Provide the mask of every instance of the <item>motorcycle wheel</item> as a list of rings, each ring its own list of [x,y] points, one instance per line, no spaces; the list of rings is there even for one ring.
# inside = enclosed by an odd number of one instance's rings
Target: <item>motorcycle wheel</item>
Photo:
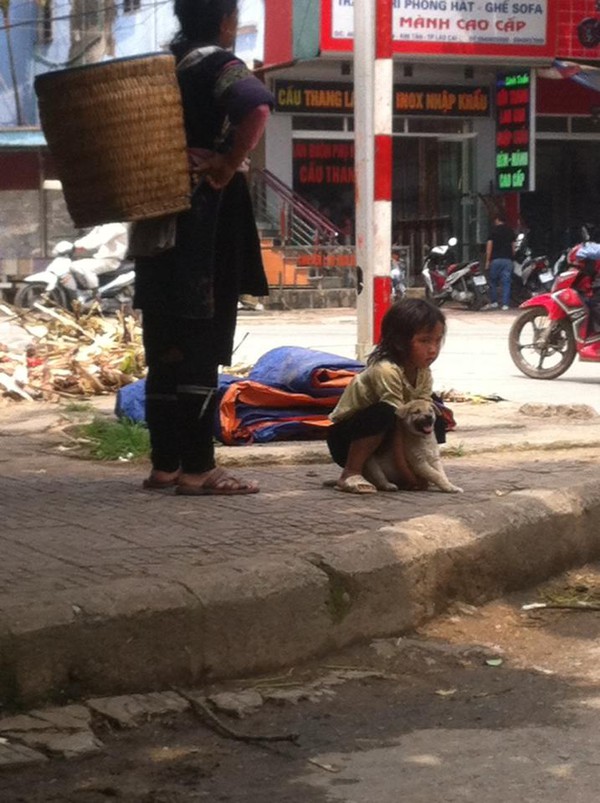
[[[564,373],[572,364],[576,355],[576,343],[570,324],[564,320],[551,322],[544,307],[532,307],[525,310],[515,319],[509,333],[509,349],[512,360],[518,369],[527,376],[536,379],[555,379]]]
[[[132,301],[134,296],[133,287],[132,285],[127,285],[120,291],[116,297],[118,301],[122,304],[130,304]]]
[[[511,304],[516,307],[520,306],[520,304],[537,294],[539,294],[530,288],[525,286],[520,281],[512,283],[511,288]]]
[[[446,301],[446,297],[440,297],[442,296],[432,294],[428,288],[426,288],[426,292],[425,297],[429,301],[440,308]]]
[[[486,288],[481,291],[478,286],[473,285],[471,292],[472,294],[472,298],[467,308],[474,311],[478,311],[489,302],[489,296]]]
[[[21,286],[17,291],[15,295],[14,302],[15,306],[24,309],[31,309],[36,302],[45,303],[49,301],[52,306],[59,306],[66,309],[68,306],[67,300],[62,288],[57,286],[47,294],[45,283],[39,283],[28,283]]]

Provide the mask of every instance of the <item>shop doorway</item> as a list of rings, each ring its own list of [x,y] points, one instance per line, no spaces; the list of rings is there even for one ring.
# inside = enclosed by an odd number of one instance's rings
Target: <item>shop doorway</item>
[[[393,162],[393,188],[392,237],[395,244],[409,246],[414,273],[418,274],[427,248],[445,243],[452,236],[458,237],[460,257],[464,259],[476,256],[476,211],[472,190],[472,137],[456,135],[436,137],[396,135],[394,139]]]
[[[462,260],[479,256],[477,240],[477,201],[472,190],[475,136],[466,127],[465,121],[399,120],[404,132],[393,134],[392,215],[392,243],[402,247],[402,253],[406,255],[408,278],[411,284],[417,283],[426,247],[444,243],[453,235],[459,240],[458,255]],[[349,245],[354,242],[354,150],[351,132],[336,138],[321,131],[318,140],[312,132],[299,132],[294,136],[293,153],[293,189],[341,229],[344,235],[343,243]]]

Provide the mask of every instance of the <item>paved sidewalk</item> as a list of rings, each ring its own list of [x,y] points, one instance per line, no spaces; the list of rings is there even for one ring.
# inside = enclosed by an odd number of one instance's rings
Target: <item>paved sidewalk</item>
[[[100,692],[160,688],[186,672],[190,679],[250,671],[301,657],[348,639],[377,634],[412,624],[444,606],[443,589],[430,579],[417,582],[418,605],[409,591],[405,616],[386,621],[387,605],[399,605],[397,583],[386,597],[370,568],[369,592],[378,595],[374,609],[345,633],[338,627],[356,600],[368,600],[368,593],[359,590],[363,568],[372,560],[364,550],[386,548],[386,554],[377,558],[378,572],[403,571],[430,549],[437,579],[440,575],[439,554],[452,555],[454,597],[475,598],[584,560],[594,552],[600,503],[600,416],[575,418],[572,410],[532,410],[528,416],[516,404],[452,404],[459,427],[448,437],[446,465],[449,477],[466,491],[460,496],[432,492],[351,496],[322,486],[337,474],[321,442],[219,449],[220,459],[260,482],[262,490],[257,496],[192,498],[141,490],[147,465],[91,463],[62,455],[56,448],[56,408],[49,405],[16,405],[0,408],[0,646],[18,646],[0,680],[0,693],[15,685],[24,699],[43,697],[74,676],[84,689]],[[466,575],[471,555],[462,568],[455,557],[492,534],[500,534],[478,570],[488,583],[488,590],[455,579]],[[530,548],[522,541],[529,526],[535,539],[551,528],[557,539],[548,538],[548,556],[534,557],[547,546]],[[227,653],[209,645],[212,626],[216,641],[231,639]],[[561,530],[580,533],[570,546],[559,538]],[[188,643],[195,631],[202,646],[197,651]],[[494,570],[511,553],[515,563]],[[289,629],[293,649],[277,628]],[[418,551],[404,555],[405,544]],[[272,642],[284,645],[278,656]],[[427,576],[431,561],[419,569]],[[525,577],[519,559],[529,566]]]

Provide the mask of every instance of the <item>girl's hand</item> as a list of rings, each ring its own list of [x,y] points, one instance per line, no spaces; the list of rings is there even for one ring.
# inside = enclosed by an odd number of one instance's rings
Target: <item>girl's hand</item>
[[[427,481],[420,477],[418,477],[409,469],[405,469],[402,473],[403,482],[406,489],[412,491],[426,490],[428,486]]]

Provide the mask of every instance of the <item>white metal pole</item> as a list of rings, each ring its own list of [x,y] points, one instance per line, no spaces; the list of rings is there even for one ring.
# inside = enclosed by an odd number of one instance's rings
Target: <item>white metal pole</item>
[[[391,203],[393,70],[392,51],[392,0],[354,0],[355,175],[356,185],[356,248],[357,264],[362,270],[363,288],[357,299],[357,358],[364,359],[379,338],[381,320],[391,302],[390,260],[391,256]]]
[[[374,148],[373,126],[374,122],[374,71],[375,49],[375,17],[372,0],[354,0],[354,120],[355,142],[355,200],[356,262],[362,273],[362,288],[357,297],[357,359],[364,360],[373,343],[373,304],[374,244],[373,240]]]

